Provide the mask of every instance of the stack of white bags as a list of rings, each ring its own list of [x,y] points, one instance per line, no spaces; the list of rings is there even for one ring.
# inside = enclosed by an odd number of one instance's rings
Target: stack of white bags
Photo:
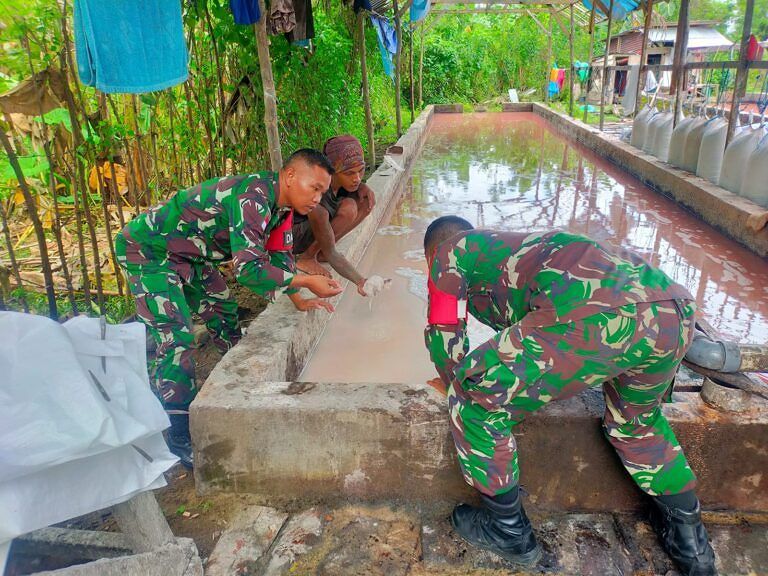
[[[0,312],[0,574],[12,537],[122,502],[143,491],[166,485],[163,474],[178,460],[168,450],[161,433],[170,423],[160,403],[151,391],[147,374],[145,328],[142,324],[103,325],[99,319],[78,317],[61,324],[44,317],[11,312]]]

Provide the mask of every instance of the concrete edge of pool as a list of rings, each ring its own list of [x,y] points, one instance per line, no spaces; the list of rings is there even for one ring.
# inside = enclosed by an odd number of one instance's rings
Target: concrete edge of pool
[[[272,503],[336,503],[350,501],[398,501],[438,507],[472,495],[458,473],[443,398],[420,383],[294,383],[322,334],[328,315],[298,313],[282,295],[250,325],[244,339],[216,366],[191,408],[191,425],[196,457],[195,479],[198,492],[233,491],[253,493]],[[627,510],[639,507],[641,499],[600,431],[600,393],[594,391],[550,406],[525,421],[516,435],[524,458],[522,484],[539,507],[562,510]],[[680,393],[678,403],[664,407],[700,479],[700,494],[706,508],[768,512],[768,451],[758,439],[768,437],[768,403],[755,400],[749,413],[731,414],[714,410],[702,402],[698,393]],[[386,216],[427,135],[434,112],[459,112],[457,108],[428,107],[398,142],[403,148],[404,174],[381,168],[367,181],[377,193],[378,202],[373,217],[339,246],[352,261],[359,261],[381,221]],[[602,148],[617,144],[598,133],[590,146],[586,125],[570,128],[571,120],[538,105],[522,104],[509,111],[533,111],[545,117],[561,132],[614,161]],[[636,157],[640,153],[631,148],[626,154]]]

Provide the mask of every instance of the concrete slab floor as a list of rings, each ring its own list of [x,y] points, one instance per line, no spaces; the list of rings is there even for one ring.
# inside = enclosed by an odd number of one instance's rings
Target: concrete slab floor
[[[542,559],[533,570],[520,572],[491,553],[469,547],[458,538],[445,517],[423,516],[413,509],[363,506],[348,506],[332,509],[316,507],[289,517],[265,549],[263,541],[251,550],[255,557],[244,559],[242,547],[231,553],[240,555],[239,575],[279,576],[284,575],[353,576],[361,575],[402,576],[538,574],[598,576],[623,575],[653,575],[678,576],[672,564],[660,547],[653,532],[642,516],[634,514],[561,514],[543,513],[531,508],[529,513],[544,551]],[[768,515],[707,514],[705,519],[718,557],[720,575],[768,575]],[[258,527],[258,517],[272,523],[281,513],[260,508],[257,514],[245,514],[251,521],[251,529],[262,535],[269,533],[273,527]],[[213,556],[226,563],[226,552],[218,547]]]

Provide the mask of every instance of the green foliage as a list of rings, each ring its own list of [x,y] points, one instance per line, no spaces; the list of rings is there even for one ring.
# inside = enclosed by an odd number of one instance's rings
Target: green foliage
[[[484,102],[506,94],[508,89],[514,87],[520,92],[533,88],[541,96],[547,73],[548,39],[540,28],[549,26],[549,15],[537,15],[539,24],[528,15],[514,15],[473,14],[442,19],[430,32],[425,39],[424,68],[424,98],[427,103],[471,103]],[[553,24],[552,61],[566,67],[569,59],[569,44],[558,26]],[[577,29],[574,42],[575,59],[586,60],[588,55],[588,36],[583,30]]]
[[[15,288],[5,303],[10,310],[22,310],[22,299],[26,302],[32,314],[48,315],[48,303],[46,294],[21,288]],[[105,298],[105,310],[104,315],[109,323],[116,324],[124,321],[135,313],[135,304],[132,297],[109,296]],[[86,305],[83,295],[81,295],[76,297],[76,304],[79,314],[94,317],[100,316],[100,312],[96,302],[92,301],[90,307]],[[56,300],[59,313],[65,318],[73,316],[69,299],[64,295],[59,295]]]

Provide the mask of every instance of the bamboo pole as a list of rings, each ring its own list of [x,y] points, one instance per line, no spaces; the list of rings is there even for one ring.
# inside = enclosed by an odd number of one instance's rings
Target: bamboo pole
[[[574,10],[572,2],[570,5],[570,19],[569,42],[570,57],[569,80],[569,115],[574,118],[574,98],[573,94],[574,88]]]
[[[189,139],[191,140],[192,136],[195,132],[195,124],[193,120],[191,107],[192,97],[190,93],[189,80],[183,83],[185,95],[185,103],[187,122],[187,128],[189,132]],[[195,150],[193,154],[195,158],[195,171],[196,181],[198,182],[202,181],[202,169],[200,159],[200,154]],[[190,162],[190,174],[192,174],[192,170],[191,161]]]
[[[594,46],[595,19],[596,3],[593,2],[590,14],[589,27],[590,40],[589,41],[588,64],[588,77],[586,85],[585,103],[583,118],[584,123],[588,123],[588,113],[589,105],[588,100],[590,83],[592,82],[593,76],[593,67],[592,65]]]
[[[420,31],[420,49],[419,64],[418,87],[418,96],[419,108],[422,109],[423,107],[423,69],[424,49],[424,45],[425,25],[426,21],[423,21],[419,27]]]
[[[264,121],[267,133],[268,146],[272,170],[277,172],[282,166],[282,157],[278,125],[278,121],[275,89],[270,57],[268,39],[266,29],[266,12],[263,0],[258,0],[262,16],[254,26],[257,43],[258,56],[264,95],[265,111],[265,117]]]
[[[125,204],[117,184],[116,172],[114,167],[112,142],[110,142],[109,147],[110,159],[109,157],[110,176],[115,188],[116,197],[115,202],[117,208],[119,223],[120,221],[121,229],[124,228],[126,223],[124,218],[123,209],[123,205]]]
[[[609,7],[607,34],[606,43],[603,61],[602,80],[601,93],[600,112],[599,128],[601,132],[604,127],[604,113],[605,99],[608,80],[608,73],[607,64],[610,50],[611,34],[613,11],[614,0],[610,0]],[[687,2],[689,0],[683,0],[683,2]],[[611,88],[611,95],[613,91]]]
[[[653,0],[646,0],[645,8],[645,16],[640,61],[640,67],[638,73],[638,81],[635,94],[635,103],[633,113],[636,116],[640,108],[640,103],[642,92],[642,88],[645,84],[645,79],[648,71],[644,71],[642,67],[646,64],[648,44],[649,32],[652,25],[653,5]]]
[[[369,167],[372,171],[375,167],[375,142],[370,97],[367,64],[365,33],[365,13],[361,11],[357,14],[358,24],[358,32],[360,39],[360,55],[361,75],[363,96],[368,144]]]
[[[205,172],[205,177],[210,179],[217,171],[213,132],[211,128],[211,104],[208,96],[207,83],[207,79],[204,74],[197,78],[193,79],[199,83],[202,82],[206,88],[202,91],[205,101],[203,102],[200,96],[200,90],[195,89],[192,79],[188,80],[187,82],[198,106],[198,110],[205,113],[205,120],[203,124],[206,134],[208,142],[208,155],[209,159],[208,168]],[[195,31],[192,31],[191,37],[192,53],[198,71],[203,71],[203,67],[197,44]]]
[[[177,188],[183,179],[184,172],[183,165],[180,164],[177,151],[176,134],[174,119],[175,113],[175,104],[172,98],[172,90],[168,90],[166,94],[168,103],[168,114],[170,131],[171,149],[171,156],[173,164],[174,184]]]
[[[144,161],[144,149],[142,145],[143,136],[139,122],[140,116],[140,108],[138,104],[138,99],[135,94],[131,94],[130,99],[131,104],[136,145],[136,162],[143,187],[142,195],[146,195],[148,205],[152,205],[153,201],[149,181],[149,174]]]
[[[101,171],[96,164],[97,184],[102,200],[102,215],[104,219],[104,225],[107,238],[107,242],[113,269],[115,272],[115,278],[118,294],[123,297],[122,277],[119,271],[120,270],[117,259],[108,209],[107,187],[105,185]]]
[[[739,117],[740,99],[745,94],[749,73],[747,54],[748,44],[751,33],[754,9],[754,0],[746,0],[746,4],[739,59],[739,67],[737,68],[729,118],[729,122],[726,142],[729,143],[733,136]]]
[[[414,30],[412,22],[409,27],[410,34],[409,35],[409,66],[410,70],[409,74],[410,98],[410,113],[411,125],[414,121],[414,98],[415,94],[414,85],[414,67],[413,48],[414,46],[413,39]]]
[[[402,134],[401,103],[401,78],[400,74],[401,68],[402,38],[401,20],[398,14],[398,0],[393,0],[393,9],[395,14],[394,18],[396,33],[396,40],[397,44],[395,68],[395,96],[396,118],[396,123],[397,137],[399,138]]]
[[[73,200],[73,209],[75,217],[75,221],[78,253],[82,279],[81,280],[86,309],[90,311],[92,304],[92,298],[88,265],[85,249],[85,241],[83,235],[83,226],[77,180],[75,165],[77,161],[73,152],[71,162],[67,163],[67,175],[70,181]]]
[[[3,235],[5,240],[12,272],[16,281],[17,286],[20,290],[19,298],[24,312],[29,312],[29,308],[24,291],[24,286],[20,271],[19,264],[16,258],[9,226],[6,213],[2,203],[0,201],[0,224],[2,225]],[[4,285],[7,278],[0,276],[0,283]],[[0,265],[0,275],[3,274],[3,267]],[[0,284],[1,291],[5,289]]]
[[[544,93],[544,98],[545,102],[549,102],[549,86],[551,71],[552,49],[552,45],[553,23],[554,17],[551,13],[548,15],[549,23],[549,33],[547,37],[547,57],[545,74]]]
[[[71,277],[61,234],[61,217],[55,181],[54,170],[55,164],[51,150],[48,127],[44,120],[40,124],[43,138],[43,147],[49,166],[48,177],[48,184],[52,199],[54,216],[52,227],[61,266],[62,273],[64,277],[68,298],[73,315],[79,315]],[[34,82],[37,80],[28,39],[25,35],[23,42],[27,55],[31,74]],[[41,120],[44,114],[40,90],[36,90],[36,99]]]
[[[689,33],[689,0],[681,0],[678,20],[672,75],[670,86],[670,95],[675,93],[675,101],[673,119],[673,125],[676,126],[678,117],[680,113],[682,105],[682,93],[686,87],[687,82],[686,77],[687,73],[684,67],[686,59]]]
[[[74,96],[70,89],[68,82],[64,82],[64,89],[65,98],[68,108],[73,131],[73,142],[74,148],[73,153],[75,174],[79,179],[80,188],[82,195],[83,207],[92,247],[95,278],[97,293],[97,300],[101,314],[105,314],[105,307],[101,269],[101,261],[96,230],[96,224],[90,208],[90,200],[84,164],[77,157],[76,151],[82,143],[86,156],[95,165],[96,156],[90,143],[83,143],[82,138],[82,131],[77,114],[77,108]],[[75,78],[76,93],[87,132],[93,141],[92,133],[80,86]],[[65,78],[68,78],[74,68],[71,50],[64,48],[66,67],[62,66]],[[70,46],[66,26],[63,22],[62,31],[66,46]]]
[[[64,48],[59,54],[59,63],[65,79],[63,85],[66,104],[72,127],[72,139],[71,162],[67,163],[68,174],[72,188],[72,194],[74,202],[74,210],[76,222],[76,231],[82,279],[82,286],[86,309],[90,309],[92,304],[88,266],[83,235],[83,226],[80,206],[79,191],[83,191],[83,198],[87,199],[87,192],[83,189],[85,182],[79,178],[82,172],[80,168],[80,162],[77,156],[77,150],[80,144],[82,133],[75,110],[74,98],[69,87],[70,60],[69,49],[70,42],[66,27],[67,9],[65,1],[62,7],[61,27],[64,39]]]
[[[25,203],[28,215],[33,225],[39,248],[46,293],[49,307],[49,315],[54,320],[58,319],[58,312],[54,288],[53,278],[44,230],[39,218],[35,199],[32,195],[27,183],[15,152],[4,130],[0,128],[0,140],[7,155],[10,164],[18,181]],[[3,226],[7,228],[7,222],[4,222]]]
[[[207,2],[202,2],[205,20],[208,30],[208,34],[212,45],[217,77],[217,91],[219,98],[219,104],[218,108],[220,116],[220,124],[223,125],[223,116],[226,103],[223,87],[223,70],[219,51],[213,27]]]
[[[139,206],[139,201],[138,186],[135,178],[136,174],[134,168],[128,144],[123,143],[123,148],[126,173],[126,178],[128,189],[128,195],[129,203],[134,206]],[[117,107],[110,94],[106,94],[108,106],[111,110],[115,122],[123,124],[119,113]]]

